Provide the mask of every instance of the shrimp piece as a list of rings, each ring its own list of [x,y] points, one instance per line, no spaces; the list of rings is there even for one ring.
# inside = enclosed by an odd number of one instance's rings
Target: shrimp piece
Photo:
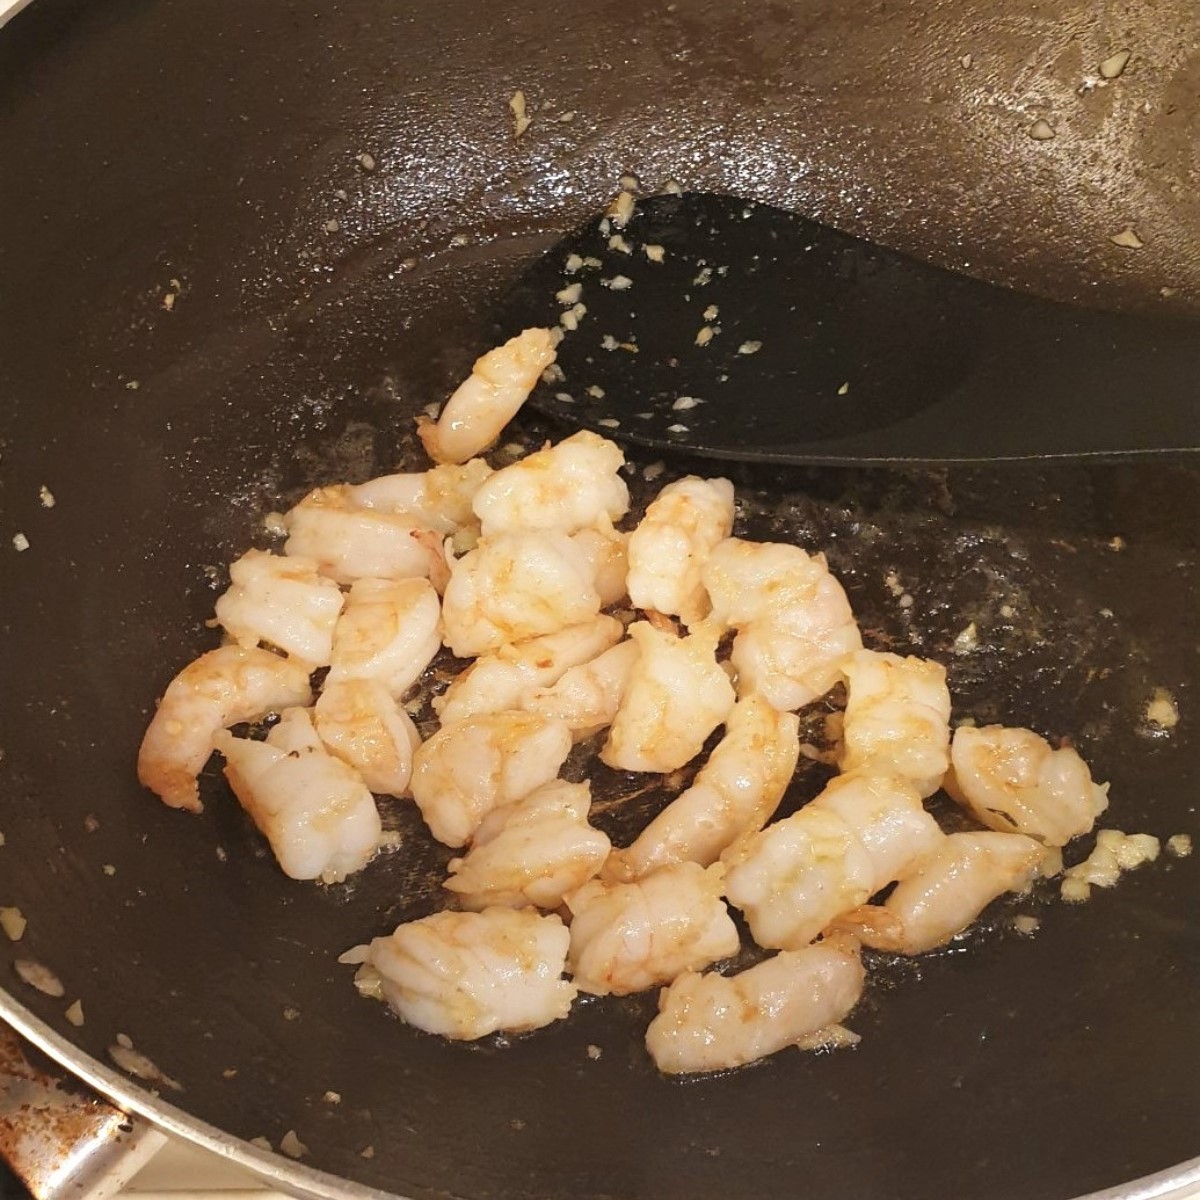
[[[1060,853],[1023,834],[984,832],[948,834],[897,886],[882,906],[864,906],[846,914],[835,922],[835,929],[848,931],[871,948],[909,955],[919,954],[946,943],[973,922],[990,902],[1007,891],[1024,891],[1037,877],[1057,874],[1062,865]]]
[[[601,607],[606,608],[619,603],[626,598],[627,591],[626,580],[628,571],[627,536],[614,529],[611,522],[604,517],[591,527],[583,529],[571,535],[571,541],[583,555],[588,565],[591,578],[600,598]]]
[[[442,616],[445,642],[457,657],[471,657],[494,651],[504,645],[551,633],[588,620],[597,614],[601,605],[589,564],[581,550],[561,530],[530,533],[503,534],[491,539],[482,539],[478,546],[455,562],[444,594]]]
[[[629,632],[640,651],[600,756],[605,765],[622,770],[668,772],[683,766],[700,752],[708,735],[725,719],[734,704],[735,692],[724,670],[715,660],[718,632],[707,627],[683,638],[656,628],[646,621],[631,625]]]
[[[752,695],[739,700],[730,712],[724,735],[690,786],[662,810],[627,849],[616,852],[604,867],[607,878],[632,880],[669,863],[691,861],[707,867],[740,835],[761,829],[779,804],[794,773],[799,755],[798,719],[794,714],[777,712],[763,697]]]
[[[355,769],[372,792],[399,798],[406,795],[411,775],[413,755],[422,742],[413,722],[381,683],[367,678],[326,684],[313,710],[313,723],[319,737],[329,752]]]
[[[951,753],[951,770],[945,781],[946,791],[984,825],[1001,832],[1021,832],[1052,846],[1063,846],[1074,837],[1091,831],[1098,816],[1108,808],[1107,784],[1094,784],[1087,766],[1075,750],[1066,746],[1054,751],[1044,739],[1027,729],[992,726],[981,728],[962,726],[955,731]]]
[[[810,556],[798,547],[777,543],[757,543],[730,537],[713,549],[700,574],[713,605],[710,620],[719,626],[737,628],[730,659],[737,673],[739,693],[761,692],[779,710],[794,710],[822,696],[840,677],[840,664],[847,655],[861,648],[861,637],[842,586],[828,571],[824,555]]]
[[[837,815],[808,805],[795,814],[731,844],[720,860],[727,865],[726,892],[729,902],[743,912],[755,942],[767,949],[798,949],[807,945],[839,914],[865,903],[874,892],[871,858],[851,827]]]
[[[869,856],[873,873],[872,890],[876,891],[895,880],[904,878],[916,862],[940,844],[944,836],[934,818],[924,809],[919,792],[902,776],[875,774],[862,771],[833,778],[809,805],[839,816],[852,829]]]
[[[342,484],[313,490],[284,516],[284,525],[289,535],[283,549],[286,555],[316,560],[319,572],[343,585],[365,577],[397,579],[429,576],[433,560],[429,545],[417,537],[425,528],[414,516],[363,507],[354,502],[350,486]]]
[[[490,476],[477,491],[473,503],[474,514],[479,518],[484,538],[504,533],[557,529],[569,534],[593,525],[603,517],[613,523],[625,515],[629,507],[629,491],[618,473],[626,461],[618,445],[585,429],[554,445],[548,445]]]
[[[462,464],[445,464],[424,472],[395,474],[378,477],[348,489],[350,499],[357,507],[411,515],[427,528],[445,536],[477,524],[472,506],[475,494],[494,471],[483,459],[474,458]]]
[[[140,746],[137,775],[142,785],[155,792],[168,806],[200,812],[202,808],[196,778],[213,751],[216,732],[228,726],[261,719],[268,713],[311,702],[308,666],[263,649],[224,646],[202,655],[183,669],[168,686]]]
[[[522,1032],[540,1028],[566,1016],[578,990],[562,977],[570,934],[558,916],[543,916],[533,910],[496,907],[479,912],[442,912],[398,926],[390,936],[372,940],[367,960],[380,974],[384,998],[407,1024],[454,1040],[474,1040],[497,1031]]]
[[[282,557],[258,550],[249,550],[230,566],[231,587],[215,602],[216,618],[236,644],[249,649],[265,641],[311,669],[329,664],[335,627],[345,599],[335,583],[318,575],[316,561],[299,557]]]
[[[628,589],[634,607],[678,616],[689,629],[708,615],[711,605],[700,574],[711,551],[731,534],[734,515],[734,488],[728,478],[706,479],[689,476],[663,487],[630,537]]]
[[[378,848],[383,828],[371,792],[352,768],[327,752],[317,735],[308,709],[288,708],[263,742],[239,738],[223,730],[216,735],[216,746],[226,757],[225,774],[238,800],[268,840],[282,870],[292,879],[338,882],[364,866]]]
[[[383,684],[394,698],[399,699],[418,679],[441,647],[439,598],[428,580],[421,578],[397,580],[362,578],[351,584],[343,613],[334,629],[327,685],[358,679],[373,679]]]
[[[521,712],[505,712],[477,716],[445,726],[416,751],[411,782],[412,795],[435,838],[450,847],[462,846],[473,836],[484,817],[494,809],[521,799],[556,777],[571,748],[571,734],[565,723]]]
[[[667,1074],[696,1073],[730,1069],[750,1063],[792,1045],[804,1044],[810,1036],[845,1018],[859,1001],[866,978],[857,943],[852,938],[826,940],[796,951],[785,951],[736,975],[684,973],[659,994],[659,1012],[647,1030],[646,1045],[659,1070]]]
[[[871,895],[902,875],[944,837],[934,820],[923,810],[917,790],[899,777],[845,776],[832,780],[822,794],[792,815],[732,844],[720,860],[727,865],[726,894],[730,902],[743,912],[755,941],[767,949],[797,949],[809,943],[840,914],[864,904]]]
[[[555,337],[548,328],[530,328],[476,360],[471,374],[448,399],[436,423],[424,418],[418,418],[418,435],[428,455],[437,463],[464,463],[492,443],[526,400],[543,373],[556,359]]]
[[[696,970],[735,953],[740,945],[737,931],[721,897],[723,869],[719,865],[705,869],[694,863],[680,863],[664,868],[636,882],[609,886],[595,879],[565,897],[571,913],[569,969],[581,991],[599,995],[634,993],[671,980],[684,970]]]
[[[590,662],[621,639],[625,629],[617,618],[601,615],[581,624],[512,645],[503,646],[493,653],[482,657],[455,679],[445,693],[432,702],[444,724],[485,713],[522,708],[524,700],[538,690],[555,684],[569,668]]]
[[[568,669],[553,686],[535,690],[520,703],[524,710],[546,718],[566,722],[575,741],[584,740],[611,724],[615,717],[640,654],[637,644],[631,641],[621,641],[588,663]]]
[[[911,781],[923,798],[937,791],[949,766],[949,722],[951,707],[945,668],[935,662],[862,649],[849,656],[841,666],[848,683],[848,700],[844,717],[840,767],[845,773],[866,769],[876,773],[898,775]]]
[[[469,853],[448,863],[452,876],[442,886],[457,894],[463,908],[478,910],[492,906],[558,908],[567,892],[574,891],[596,875],[611,849],[609,837],[587,824],[591,801],[589,784],[556,780],[535,790],[522,800],[489,813],[477,829]]]

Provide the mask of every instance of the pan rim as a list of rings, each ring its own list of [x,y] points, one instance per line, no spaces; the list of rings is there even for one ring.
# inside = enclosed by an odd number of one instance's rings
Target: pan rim
[[[11,993],[0,987],[0,1018],[64,1069],[121,1108],[147,1120],[162,1131],[204,1149],[305,1200],[406,1200],[406,1196],[349,1180],[266,1151],[189,1114],[82,1051],[17,1000]],[[1200,1155],[1162,1170],[1097,1191],[1062,1199],[1071,1200],[1200,1200]]]
[[[0,987],[0,1018],[67,1072],[122,1109],[143,1118],[164,1132],[208,1151],[303,1200],[410,1200],[404,1194],[380,1189],[325,1172],[262,1149],[182,1110],[76,1047],[4,989]]]

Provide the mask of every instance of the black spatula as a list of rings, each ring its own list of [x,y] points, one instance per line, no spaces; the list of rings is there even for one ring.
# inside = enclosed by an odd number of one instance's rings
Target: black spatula
[[[810,463],[989,460],[1146,455],[1191,451],[1200,446],[1200,327],[1076,308],[991,286],[841,233],[792,213],[726,196],[686,193],[642,200],[623,228],[601,217],[567,238],[521,277],[502,310],[505,335],[531,324],[577,323],[559,348],[560,383],[541,385],[530,402],[556,418],[640,445],[730,459]]]

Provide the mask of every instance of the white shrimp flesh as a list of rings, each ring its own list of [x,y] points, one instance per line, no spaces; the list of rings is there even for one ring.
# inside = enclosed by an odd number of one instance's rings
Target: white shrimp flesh
[[[1087,766],[1073,747],[1052,748],[1043,738],[1028,729],[993,726],[979,728],[962,726],[955,731],[951,753],[952,770],[946,779],[946,790],[984,825],[996,831],[1024,833],[1051,846],[1060,846],[1092,829],[1098,816],[1108,808],[1107,784],[1094,784]]]
[[[520,408],[539,381],[542,373],[556,358],[556,338],[550,329],[530,328],[478,358],[470,375],[448,399],[436,423],[424,418],[418,421],[418,434],[427,453],[436,463],[464,463],[491,444]]]
[[[288,534],[284,547],[285,554],[315,560],[320,573],[342,585],[367,577],[398,579],[429,576],[436,562],[438,538],[412,515],[364,507],[354,501],[351,488],[344,484],[314,489],[285,515],[283,521]]]
[[[540,716],[565,722],[571,731],[574,740],[582,741],[610,725],[614,720],[640,654],[638,646],[634,641],[625,640],[616,644],[591,661],[569,669],[550,687],[536,689],[520,703],[524,710]]]
[[[919,954],[945,944],[972,923],[988,904],[1007,891],[1025,891],[1037,877],[1056,875],[1062,866],[1060,852],[1022,834],[995,832],[951,833],[897,885],[883,905],[868,905],[843,915],[835,924],[836,929],[848,931],[871,948],[908,955]]]
[[[537,691],[557,683],[568,669],[590,662],[623,638],[624,628],[617,618],[601,615],[590,620],[543,636],[503,647],[478,659],[456,678],[444,694],[432,703],[444,724],[487,713],[524,707],[524,701]]]
[[[443,535],[452,535],[463,529],[477,524],[472,505],[476,492],[493,472],[484,459],[474,458],[462,464],[441,465],[424,472],[394,474],[375,478],[349,488],[349,497],[359,507],[411,515],[427,528]]]
[[[707,626],[683,638],[646,622],[636,622],[628,632],[640,651],[600,756],[603,762],[614,769],[668,773],[684,765],[699,753],[707,737],[724,721],[735,701],[735,690],[715,656],[719,632]]]
[[[592,526],[582,529],[571,535],[571,540],[588,564],[589,575],[600,598],[601,607],[606,608],[619,603],[626,598],[628,565],[627,536],[614,528],[608,519],[602,519]]]
[[[606,878],[633,879],[673,862],[691,861],[706,866],[715,861],[726,848],[741,835],[761,829],[778,806],[792,778],[799,756],[799,719],[793,714],[776,711],[762,696],[750,695],[736,702],[727,720],[724,735],[696,776],[693,783],[651,821],[628,849],[615,852],[605,867]]]
[[[318,573],[316,560],[278,555],[251,549],[230,565],[230,586],[215,603],[216,619],[235,643],[248,648],[267,643],[312,669],[329,664],[333,633],[345,600],[336,583]]]
[[[505,711],[468,718],[444,726],[415,753],[411,785],[412,795],[434,837],[451,848],[464,845],[475,833],[485,816],[492,810],[523,798],[556,777],[572,746],[571,732],[565,723],[522,712]]]
[[[619,472],[626,460],[618,445],[585,429],[558,443],[543,448],[494,473],[484,482],[474,496],[473,509],[480,521],[483,536],[550,529],[573,533],[605,519],[616,523],[629,509],[629,491]]]
[[[707,616],[711,606],[702,578],[702,569],[714,547],[730,536],[734,517],[734,487],[729,480],[722,478],[705,479],[690,475],[664,487],[654,499],[630,537],[628,587],[631,603],[638,608],[680,617],[689,629]]]
[[[634,993],[672,980],[683,970],[697,970],[738,951],[738,932],[721,897],[723,869],[718,865],[704,869],[694,862],[671,865],[632,883],[609,885],[594,879],[565,898],[571,913],[569,968],[579,989],[597,995]]]
[[[225,774],[237,798],[267,839],[283,872],[293,879],[337,882],[365,866],[378,847],[383,830],[372,794],[356,771],[326,750],[315,730],[308,709],[293,708],[286,711],[264,741],[245,740],[225,731],[216,734],[217,747],[226,758]]]
[[[443,636],[446,644],[457,657],[473,657],[498,649],[504,645],[547,634],[588,620],[597,614],[601,605],[588,559],[567,534],[555,530],[532,533],[505,534],[479,542],[478,546],[454,562],[443,599]]]
[[[371,792],[398,797],[406,796],[411,776],[413,756],[420,743],[420,737],[411,719],[381,683],[367,678],[326,684],[313,709],[313,722],[318,735],[330,753],[355,769]]]
[[[431,582],[422,578],[395,580],[362,577],[351,585],[346,598],[346,606],[334,630],[327,685],[355,679],[373,679],[383,684],[394,698],[400,698],[418,679],[441,647],[440,600]]]
[[[709,619],[720,626],[737,628],[730,659],[737,673],[739,694],[758,691],[780,710],[794,710],[819,698],[841,678],[840,665],[845,656],[861,648],[861,636],[841,584],[830,574],[823,554],[811,556],[798,547],[779,543],[757,543],[730,537],[713,549],[701,575],[713,606]]]
[[[457,895],[462,908],[477,910],[493,906],[558,908],[566,893],[576,890],[596,875],[611,849],[608,837],[588,824],[591,785],[554,780],[521,800],[488,813],[476,831],[468,855],[450,860],[451,877],[442,885]]]
[[[862,904],[887,884],[901,877],[944,836],[909,782],[892,776],[844,776],[833,779],[822,794],[792,815],[732,844],[721,857],[728,868],[725,892],[730,902],[743,912],[755,941],[767,949],[797,949],[809,943],[839,915]]]
[[[949,724],[951,705],[944,666],[932,661],[863,649],[849,656],[841,665],[849,686],[839,763],[844,773],[860,770],[901,776],[913,783],[922,797],[930,796],[940,787],[949,765]]]
[[[558,916],[542,916],[534,910],[497,907],[478,912],[442,912],[398,926],[390,936],[372,940],[367,960],[380,974],[384,997],[402,1020],[424,1031],[457,1040],[474,1040],[498,1031],[522,1032],[540,1028],[566,1016],[578,990],[562,977],[570,934]]]
[[[311,701],[308,666],[263,649],[229,645],[207,652],[184,668],[167,687],[142,741],[138,758],[138,780],[170,806],[198,812],[202,809],[196,777],[213,752],[217,731],[242,722],[252,722],[292,706],[305,706]]]
[[[667,1074],[712,1072],[742,1066],[805,1040],[845,1018],[860,999],[865,977],[857,943],[851,938],[833,938],[793,951],[784,951],[734,976],[686,971],[659,994],[659,1012],[647,1030],[646,1045],[659,1070]]]

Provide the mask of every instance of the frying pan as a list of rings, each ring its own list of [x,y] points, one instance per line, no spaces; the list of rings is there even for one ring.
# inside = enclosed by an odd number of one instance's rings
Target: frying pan
[[[29,917],[24,939],[0,946],[4,1015],[79,1074],[131,1108],[313,1196],[624,1197],[778,1196],[1059,1200],[1103,1189],[1149,1197],[1195,1176],[1200,964],[1196,859],[1159,862],[1077,908],[1039,897],[999,905],[965,944],[915,962],[880,962],[852,1024],[864,1041],[853,1053],[783,1056],[756,1068],[687,1085],[657,1077],[639,1045],[651,1002],[591,1002],[539,1036],[461,1047],[416,1033],[354,994],[339,951],[434,906],[443,859],[402,806],[385,814],[405,844],[343,888],[306,887],[283,879],[210,768],[202,818],[169,812],[135,786],[133,755],[155,695],[202,646],[223,563],[258,536],[260,516],[314,484],[412,464],[411,416],[448,389],[491,338],[489,311],[531,257],[606,200],[620,171],[779,203],[930,259],[1058,296],[1138,309],[1195,310],[1200,278],[1194,125],[1198,21],[1190,3],[881,5],[671,3],[440,4],[36,0],[0,36],[2,491],[0,893]],[[873,642],[947,660],[959,710],[1072,738],[1112,789],[1112,824],[1162,835],[1195,831],[1196,468],[1132,465],[890,471],[736,469],[748,531],[827,549]],[[181,1087],[147,1087],[113,1069],[107,1051],[121,1032]],[[1169,734],[1145,724],[1144,704],[1157,686],[1173,692],[1183,717]],[[17,981],[17,957],[54,969],[68,993],[56,1001]],[[514,140],[506,100],[518,86],[537,107],[531,131]],[[1135,50],[1122,83],[1099,85],[1094,67],[1119,45]],[[247,1145],[291,1130],[308,1149],[297,1163]],[[606,810],[614,832],[661,796]],[[1145,245],[1127,252],[1107,239],[1134,222]],[[556,430],[529,417],[513,435],[527,444]],[[973,620],[978,650],[955,656],[954,637]],[[1034,938],[1013,933],[1014,912],[1040,916]],[[1055,140],[1027,136],[1035,114],[1056,122]],[[797,779],[792,805],[820,787],[815,770]],[[624,780],[597,776],[598,793],[619,800]],[[72,997],[83,998],[83,1027],[63,1018]]]

